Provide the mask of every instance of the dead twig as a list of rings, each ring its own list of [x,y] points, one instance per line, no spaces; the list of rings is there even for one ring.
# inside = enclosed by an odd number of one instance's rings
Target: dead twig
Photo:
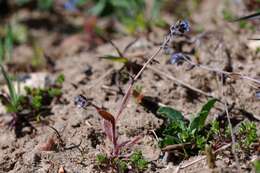
[[[103,81],[103,79],[110,75],[114,70],[112,67],[111,69],[110,69],[105,73],[97,79],[90,84],[87,88],[88,90],[92,88],[98,86],[96,85]]]
[[[183,165],[180,165],[180,169],[183,169],[192,165],[207,158],[208,157],[204,155],[204,156],[201,157],[195,160]],[[213,154],[217,154],[219,152],[224,150],[228,148],[233,144],[230,143],[225,145],[213,152]]]
[[[51,126],[46,126],[48,127],[54,131],[59,141],[60,146],[61,144],[62,149],[64,149],[65,145],[64,141],[63,141],[61,136],[57,129]]]
[[[233,79],[241,79],[250,81],[255,83],[259,85],[260,85],[260,80],[258,80],[254,78],[244,75],[240,73],[232,72],[228,72],[223,70],[217,69],[210,67],[209,67],[205,65],[195,63],[190,60],[186,57],[184,57],[186,62],[187,62],[191,65],[195,67],[199,67],[200,68],[208,71],[217,73],[218,74],[225,75]]]
[[[229,113],[228,109],[227,102],[225,95],[223,84],[224,81],[223,76],[222,74],[221,76],[221,90],[224,101],[224,106],[227,118],[230,131],[232,143],[232,152],[234,156],[236,164],[236,166],[239,172],[241,172],[241,170],[238,157],[236,151],[235,145],[236,143],[235,136],[233,130],[233,128],[231,122]]]
[[[213,96],[212,94],[208,93],[205,92],[186,83],[166,73],[161,70],[159,70],[151,66],[148,66],[148,70],[149,69],[158,74],[164,76],[164,77],[169,79],[185,87],[190,89],[203,95],[207,97],[215,98],[216,99],[220,101],[220,99]]]
[[[183,143],[179,144],[167,145],[166,147],[162,148],[162,151],[168,151],[169,152],[175,150],[183,149],[191,146],[193,144],[189,143]]]

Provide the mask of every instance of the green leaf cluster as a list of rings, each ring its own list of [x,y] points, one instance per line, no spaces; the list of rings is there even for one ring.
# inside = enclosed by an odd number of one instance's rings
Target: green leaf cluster
[[[98,154],[96,157],[96,162],[99,167],[104,169],[108,169],[109,167],[113,169],[115,169],[119,172],[123,172],[122,173],[130,171],[137,172],[144,172],[148,167],[148,161],[144,159],[143,155],[142,155],[141,151],[135,151],[128,159],[122,158],[110,158],[104,154]]]
[[[3,104],[5,105],[7,112],[15,113],[18,115],[23,111],[29,112],[32,116],[37,116],[39,115],[49,107],[53,99],[61,97],[62,93],[61,87],[64,80],[64,76],[62,75],[58,76],[58,77],[55,81],[55,83],[45,88],[37,88],[25,87],[25,95],[21,95],[17,93],[12,80],[8,73],[7,73],[2,65],[0,65],[0,69],[3,75],[8,87],[8,96],[2,95],[1,95],[0,99]]]
[[[238,141],[240,145],[240,147],[244,148],[245,149],[249,149],[250,145],[254,142],[256,142],[258,138],[257,133],[256,124],[254,122],[244,121],[246,122],[242,122],[239,127],[238,133],[237,135],[239,140]]]
[[[163,147],[174,144],[193,143],[195,144],[195,148],[189,153],[192,153],[202,149],[204,149],[205,145],[208,141],[209,137],[210,139],[211,134],[218,133],[219,129],[219,127],[217,123],[213,124],[210,131],[206,133],[203,130],[203,129],[205,125],[206,119],[209,114],[210,111],[214,106],[216,102],[216,99],[212,99],[208,101],[196,115],[193,119],[189,121],[184,118],[183,114],[179,111],[173,108],[169,107],[160,107],[157,112],[157,113],[166,118],[167,122],[166,126],[165,127],[162,132],[162,139],[160,142],[160,146]]]
[[[139,171],[141,171],[141,172],[146,170],[148,166],[148,161],[145,160],[141,152],[142,151],[135,151],[130,157],[130,159],[129,159],[131,163],[134,167],[135,168]]]

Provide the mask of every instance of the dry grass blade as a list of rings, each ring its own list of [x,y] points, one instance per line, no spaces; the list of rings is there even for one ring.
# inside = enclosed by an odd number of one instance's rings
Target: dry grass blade
[[[110,141],[113,141],[113,138],[112,125],[109,121],[105,120],[103,120],[103,124],[104,132],[105,132],[107,136]]]
[[[1,71],[7,84],[9,92],[11,99],[11,103],[12,101],[13,106],[15,106],[18,100],[18,96],[16,92],[12,81],[10,77],[6,71],[5,71],[4,67],[0,64]]]
[[[207,158],[207,156],[203,156],[193,161],[186,164],[180,166],[180,169],[183,169],[192,165],[198,162]],[[225,145],[213,152],[213,154],[217,154],[217,153],[226,149],[230,147],[232,144],[228,143],[230,144],[227,144]]]
[[[167,37],[165,41],[163,42],[162,46],[160,46],[154,54],[148,59],[140,70],[133,79],[130,83],[126,92],[126,94],[125,94],[119,107],[119,109],[117,113],[116,120],[118,120],[120,115],[121,115],[121,113],[125,106],[126,106],[127,100],[129,100],[130,94],[131,96],[131,91],[133,87],[134,84],[141,75],[145,69],[154,59],[160,52],[170,40],[172,38],[168,37]]]
[[[227,118],[230,131],[232,143],[231,148],[232,148],[232,152],[234,156],[236,164],[236,166],[239,172],[241,172],[241,169],[238,157],[236,152],[236,148],[235,146],[236,142],[235,137],[233,130],[233,128],[231,122],[229,113],[228,109],[227,102],[225,95],[223,83],[224,83],[223,74],[221,77],[221,91],[224,101],[224,106]]]
[[[117,113],[116,116],[116,121],[118,120],[123,110],[126,106],[130,98],[132,91],[133,85],[133,81],[131,80],[126,93],[121,103]]]
[[[259,19],[260,17],[260,12],[258,12],[245,16],[239,18],[234,20],[233,22],[235,22],[243,20],[248,20]]]
[[[161,70],[155,68],[151,66],[148,66],[148,68],[154,72],[163,76],[166,78],[167,78],[185,87],[190,89],[203,95],[207,97],[215,98],[212,94],[208,93],[205,92],[186,83],[170,75],[169,75]],[[218,98],[215,99],[219,100]]]
[[[177,144],[169,145],[163,148],[162,147],[162,151],[170,151],[177,150],[189,147],[191,146],[191,143],[183,143],[181,144]]]

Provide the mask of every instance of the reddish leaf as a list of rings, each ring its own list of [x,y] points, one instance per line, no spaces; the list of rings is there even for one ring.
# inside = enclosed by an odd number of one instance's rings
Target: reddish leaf
[[[125,95],[119,107],[119,109],[116,116],[116,120],[118,120],[120,115],[121,115],[121,114],[123,110],[126,106],[128,102],[130,99],[131,94],[132,92],[133,84],[133,80],[130,80],[130,83]]]
[[[136,137],[131,141],[125,145],[125,146],[129,148],[130,147],[131,147],[139,142],[139,140],[143,138],[143,137],[144,136],[140,135]]]
[[[111,126],[115,126],[115,120],[113,115],[106,111],[98,108],[97,109],[98,112],[102,118],[108,121],[113,125]]]
[[[119,144],[118,147],[119,148],[126,146],[129,142],[130,142],[132,141],[128,140],[126,141],[125,141]]]
[[[103,129],[110,141],[113,141],[113,138],[112,125],[109,121],[105,120],[103,120]]]
[[[114,146],[116,146],[116,141],[117,141],[115,129],[115,119],[113,115],[106,111],[101,109],[94,105],[93,105],[96,109],[102,118],[103,118],[104,122],[104,128],[105,132],[109,139],[113,142]],[[110,122],[110,126],[109,124]]]
[[[44,143],[40,145],[39,144],[39,149],[42,151],[50,151],[54,150],[55,144],[55,139],[54,141],[53,137],[51,137],[45,142],[47,143]]]

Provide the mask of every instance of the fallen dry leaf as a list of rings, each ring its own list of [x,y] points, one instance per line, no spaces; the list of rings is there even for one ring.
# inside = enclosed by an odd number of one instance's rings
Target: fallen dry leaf
[[[65,173],[65,171],[63,167],[64,166],[60,166],[59,171],[58,169],[58,173]]]
[[[50,137],[47,141],[47,142],[40,145],[39,148],[41,151],[52,151],[54,149],[55,143],[55,139],[54,141],[53,137]]]

